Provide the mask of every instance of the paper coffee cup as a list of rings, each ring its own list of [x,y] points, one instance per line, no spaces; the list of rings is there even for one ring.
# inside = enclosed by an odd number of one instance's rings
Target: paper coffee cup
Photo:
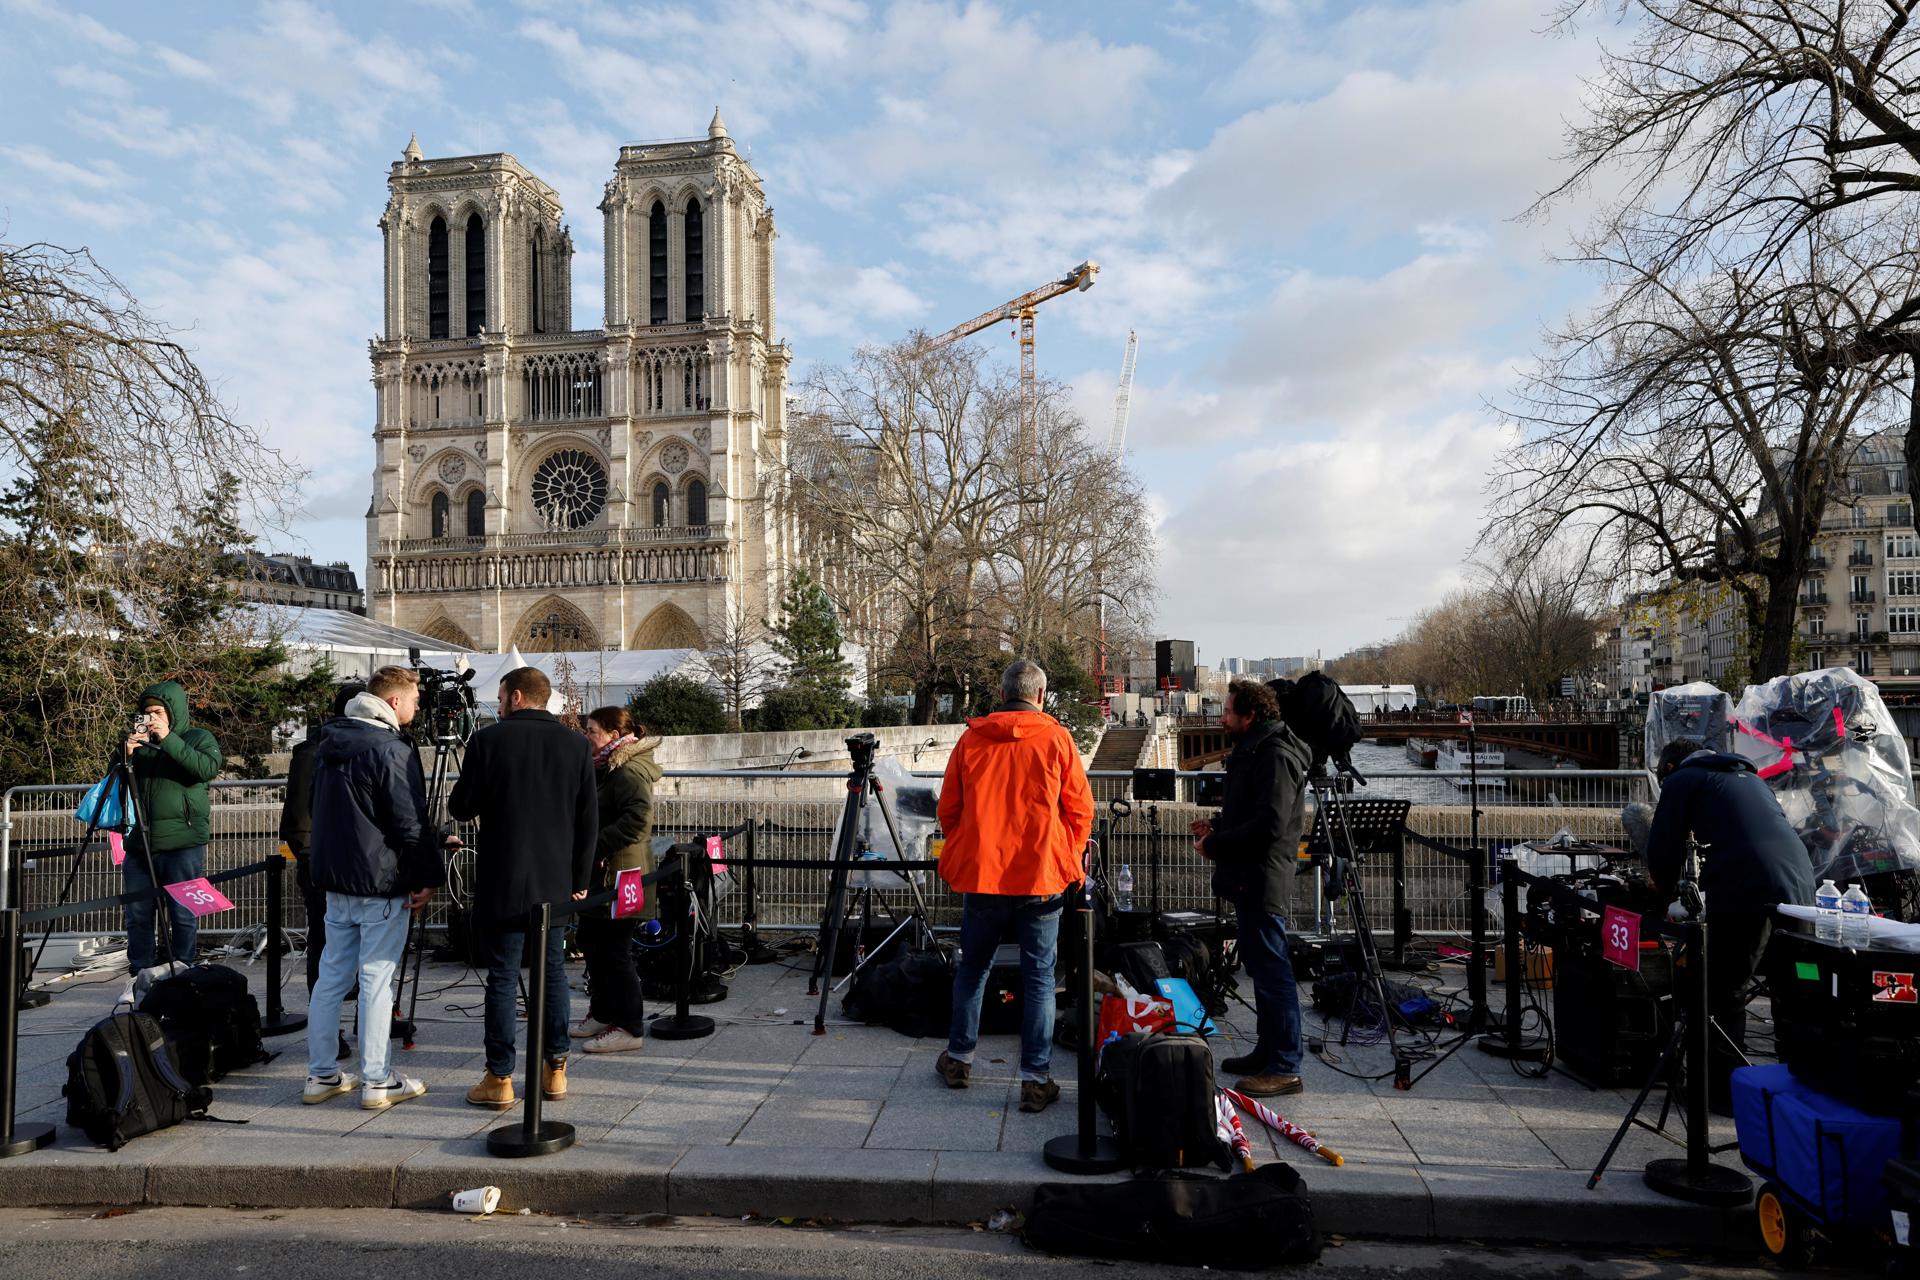
[[[500,1187],[489,1185],[476,1188],[453,1192],[452,1197],[452,1208],[457,1212],[480,1215],[493,1213],[498,1205],[501,1195]]]

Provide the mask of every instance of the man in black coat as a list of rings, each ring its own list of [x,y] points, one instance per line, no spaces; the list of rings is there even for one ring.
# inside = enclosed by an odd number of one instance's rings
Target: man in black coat
[[[332,699],[330,720],[310,729],[304,739],[293,746],[289,762],[279,832],[281,839],[296,860],[296,881],[305,906],[306,930],[306,982],[310,995],[317,981],[325,940],[326,893],[312,884],[309,863],[312,824],[311,793],[313,775],[318,763],[317,747],[328,726],[344,717],[349,701],[367,690],[365,683],[354,680],[341,685]],[[340,1057],[347,1056],[344,1036],[339,1044]]]
[[[512,1077],[515,1061],[515,1000],[531,908],[585,896],[590,882],[598,831],[597,798],[591,750],[584,736],[562,724],[546,710],[552,690],[546,674],[525,666],[508,672],[499,686],[499,721],[473,735],[447,807],[456,820],[478,820],[474,921],[488,969],[484,1041],[487,1074],[466,1096],[473,1105],[503,1110],[515,1101]],[[566,1095],[565,1059],[569,1049],[570,995],[565,972],[564,929],[550,929],[546,961],[543,1097],[555,1101]]]
[[[1761,963],[1772,928],[1773,908],[1782,903],[1811,905],[1814,887],[1808,850],[1783,813],[1769,786],[1757,776],[1753,764],[1741,756],[1710,751],[1697,741],[1678,738],[1663,750],[1658,768],[1662,787],[1647,846],[1648,879],[1664,894],[1673,894],[1684,871],[1689,834],[1703,846],[1699,886],[1705,900],[1709,1013],[1735,1047],[1745,1051],[1745,989]],[[1740,1063],[1722,1038],[1711,1037],[1709,1089],[1713,1101],[1723,1109],[1729,1101],[1730,1073]]]
[[[373,672],[365,692],[353,698],[317,742],[311,786],[311,882],[327,896],[328,937],[319,976],[310,996],[308,1033],[309,1073],[302,1101],[317,1104],[361,1086],[361,1107],[379,1110],[425,1093],[425,1084],[390,1070],[389,1033],[397,968],[402,963],[411,919],[445,879],[439,836],[428,820],[423,772],[415,745],[402,731],[418,711],[418,677],[408,668],[388,666]],[[362,1070],[357,1077],[334,1066],[343,998],[358,981]]]
[[[1226,763],[1224,803],[1217,818],[1192,824],[1196,850],[1214,863],[1213,886],[1217,895],[1234,903],[1239,950],[1255,992],[1257,1040],[1249,1054],[1221,1061],[1221,1070],[1242,1076],[1239,1091],[1260,1098],[1301,1092],[1299,1072],[1303,1055],[1302,1019],[1283,919],[1302,828],[1302,791],[1311,756],[1306,746],[1282,723],[1273,691],[1257,681],[1235,680],[1228,688],[1221,720],[1234,745]]]

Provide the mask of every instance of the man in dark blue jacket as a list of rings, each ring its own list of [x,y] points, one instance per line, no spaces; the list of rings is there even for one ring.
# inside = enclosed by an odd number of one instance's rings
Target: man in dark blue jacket
[[[404,952],[411,912],[423,908],[445,876],[436,833],[429,827],[423,771],[415,747],[400,731],[418,712],[418,678],[407,668],[385,667],[373,672],[366,691],[347,703],[345,716],[332,722],[316,749],[318,759],[312,782],[309,872],[313,884],[327,894],[326,940],[319,978],[309,997],[309,1071],[303,1101],[312,1105],[348,1092],[359,1083],[363,1109],[381,1109],[426,1092],[424,1082],[392,1072],[388,1059],[394,976]],[[338,1070],[335,1057],[342,1002],[358,978],[361,1074]]]
[[[1703,846],[1699,885],[1705,900],[1709,1013],[1736,1048],[1745,1049],[1745,988],[1759,967],[1772,929],[1773,908],[1782,903],[1810,905],[1813,893],[1811,863],[1806,847],[1783,814],[1770,788],[1744,757],[1707,750],[1698,741],[1679,739],[1666,745],[1658,765],[1661,792],[1646,850],[1650,880],[1664,894],[1674,893],[1683,874],[1690,835]],[[1710,1091],[1717,1105],[1726,1103],[1730,1072],[1740,1063],[1719,1037],[1711,1038]]]

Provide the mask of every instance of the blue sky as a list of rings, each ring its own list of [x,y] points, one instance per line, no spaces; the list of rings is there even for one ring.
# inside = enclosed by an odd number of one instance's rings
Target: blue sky
[[[428,156],[507,150],[561,191],[575,236],[575,327],[600,322],[601,190],[623,141],[700,136],[716,103],[762,176],[779,220],[779,324],[805,370],[916,327],[940,330],[1093,257],[1099,284],[1040,311],[1039,367],[1068,384],[1096,436],[1106,436],[1126,331],[1142,336],[1129,446],[1161,522],[1159,631],[1198,642],[1202,660],[1340,650],[1391,634],[1457,584],[1489,467],[1508,430],[1484,402],[1509,387],[1540,329],[1580,302],[1586,282],[1550,259],[1582,217],[1574,205],[1541,222],[1515,217],[1559,176],[1564,121],[1576,113],[1600,32],[1546,33],[1545,0],[1364,4],[1303,1],[1013,4],[804,0],[669,5],[591,0],[423,0],[170,4],[0,0],[0,239],[88,245],[163,320],[182,327],[231,406],[311,471],[303,517],[275,543],[363,566],[373,409],[365,344],[380,325],[380,214],[387,168],[414,131]]]

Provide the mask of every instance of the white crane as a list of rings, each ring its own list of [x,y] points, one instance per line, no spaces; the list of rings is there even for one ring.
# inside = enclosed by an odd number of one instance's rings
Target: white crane
[[[1114,419],[1108,443],[1109,453],[1117,457],[1123,450],[1130,412],[1130,399],[1135,370],[1138,342],[1136,333],[1130,329],[1127,341],[1115,401]]]

